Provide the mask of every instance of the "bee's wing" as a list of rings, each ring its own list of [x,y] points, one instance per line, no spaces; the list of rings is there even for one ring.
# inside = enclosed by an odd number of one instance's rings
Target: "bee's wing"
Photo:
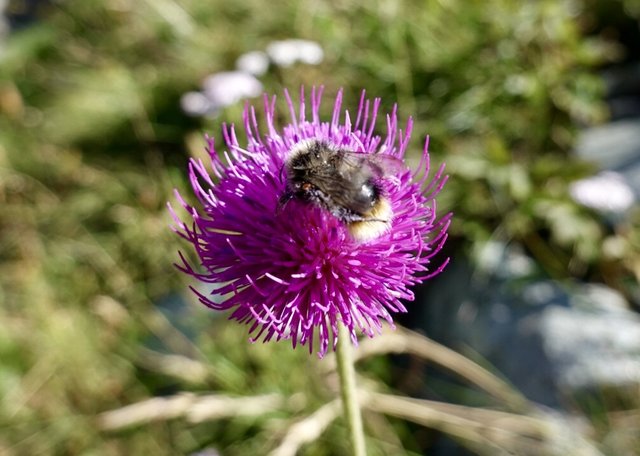
[[[408,169],[403,160],[393,156],[384,154],[372,153],[344,152],[344,156],[345,164],[354,167],[360,167],[365,166],[371,169],[374,174],[378,177],[388,176],[401,174]]]
[[[369,212],[376,198],[370,192],[379,193],[379,188],[363,191],[364,186],[370,187],[372,178],[375,180],[405,172],[407,168],[403,161],[391,155],[359,153],[344,151],[340,161],[339,172],[341,178],[330,184],[333,190],[332,197],[334,202],[358,214],[363,215]]]

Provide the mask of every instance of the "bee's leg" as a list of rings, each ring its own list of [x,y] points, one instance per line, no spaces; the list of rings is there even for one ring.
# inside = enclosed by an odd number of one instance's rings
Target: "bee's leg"
[[[371,217],[366,217],[368,218],[363,218],[362,221],[371,222],[377,222],[388,223],[389,221],[390,220],[377,218]]]
[[[276,209],[276,213],[280,213],[284,208],[287,204],[290,201],[295,197],[294,193],[287,190],[278,200],[278,203]]]
[[[364,222],[380,222],[387,223],[388,220],[368,215],[359,214],[349,211],[341,210],[343,211],[337,211],[340,213],[335,213],[333,214],[342,220],[347,223]]]

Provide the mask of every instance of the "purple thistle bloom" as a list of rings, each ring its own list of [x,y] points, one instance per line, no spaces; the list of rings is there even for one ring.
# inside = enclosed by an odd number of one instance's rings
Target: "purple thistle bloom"
[[[260,135],[254,106],[246,106],[243,117],[247,145],[240,145],[233,126],[223,126],[223,137],[228,149],[219,156],[212,138],[207,138],[212,178],[203,161],[192,159],[189,166],[190,183],[203,209],[197,209],[187,204],[176,190],[176,197],[189,214],[189,220],[183,223],[170,207],[177,225],[174,229],[194,246],[204,271],[198,273],[181,254],[181,270],[203,282],[213,285],[209,297],[192,288],[204,305],[216,310],[232,310],[230,318],[248,325],[252,340],[291,339],[293,347],[307,344],[311,353],[315,339],[319,344],[320,358],[337,342],[337,325],[341,321],[350,332],[353,343],[357,345],[357,330],[371,337],[380,332],[382,318],[393,326],[391,312],[407,312],[401,300],[414,300],[410,287],[436,275],[445,267],[448,260],[433,270],[428,267],[433,256],[440,251],[447,237],[450,215],[437,219],[435,197],[446,181],[443,165],[429,180],[429,158],[426,140],[418,170],[413,174],[407,167],[384,179],[381,185],[393,215],[386,230],[372,239],[360,240],[353,237],[345,223],[320,206],[295,199],[283,205],[281,199],[287,188],[285,165],[289,152],[303,141],[320,141],[340,149],[366,154],[391,155],[397,161],[404,159],[412,127],[412,119],[407,122],[405,130],[399,129],[396,106],[386,118],[387,133],[384,138],[373,134],[381,99],[367,100],[363,91],[354,124],[347,110],[342,115],[342,90],[336,96],[331,122],[321,121],[319,115],[323,89],[311,90],[311,119],[307,118],[305,94],[302,89],[297,109],[286,90],[285,96],[290,112],[290,123],[280,130],[275,125],[275,98],[265,97],[266,134]]]

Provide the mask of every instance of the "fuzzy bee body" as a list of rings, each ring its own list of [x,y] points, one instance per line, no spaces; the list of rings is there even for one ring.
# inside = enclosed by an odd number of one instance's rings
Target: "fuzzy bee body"
[[[363,241],[375,238],[384,233],[389,227],[393,215],[391,206],[384,193],[381,180],[391,172],[404,167],[401,161],[393,157],[379,154],[356,153],[336,147],[320,141],[308,141],[300,144],[291,151],[285,163],[285,169],[287,181],[285,194],[281,197],[281,204],[285,204],[290,200],[295,199],[321,207],[346,224],[352,236],[357,240]]]

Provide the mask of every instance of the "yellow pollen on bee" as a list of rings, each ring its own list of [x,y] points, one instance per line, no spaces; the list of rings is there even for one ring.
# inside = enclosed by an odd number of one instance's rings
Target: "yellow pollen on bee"
[[[381,198],[374,207],[369,215],[370,220],[353,222],[348,225],[349,232],[354,239],[361,242],[369,241],[378,238],[390,229],[393,212],[389,201],[385,198]]]

